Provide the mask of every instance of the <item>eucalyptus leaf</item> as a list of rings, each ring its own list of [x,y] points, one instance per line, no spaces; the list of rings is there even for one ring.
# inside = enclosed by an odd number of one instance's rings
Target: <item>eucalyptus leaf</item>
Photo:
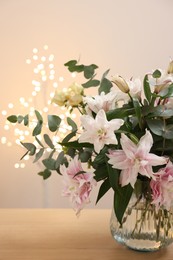
[[[44,148],[42,148],[36,153],[35,158],[33,162],[34,163],[38,161],[42,156],[44,152]]]
[[[152,75],[154,79],[155,78],[160,78],[161,76],[161,71],[157,69],[157,70],[154,71]]]
[[[62,143],[63,145],[68,142],[69,142],[70,138],[71,140],[75,135],[76,137],[77,130],[76,130],[74,131],[73,131],[66,136],[62,141]],[[66,146],[66,145],[65,144],[65,146]]]
[[[106,78],[103,78],[101,81],[100,86],[98,92],[99,90],[99,94],[102,92],[106,93],[105,94],[109,93],[111,88],[112,88],[112,84],[111,81]]]
[[[37,118],[37,119],[41,125],[42,121],[43,123],[43,118],[39,111],[35,110],[35,114]]]
[[[52,158],[56,151],[56,149],[54,148],[49,155],[48,159],[49,158]]]
[[[65,152],[61,151],[58,156],[55,163],[55,167],[56,169],[60,167],[60,165],[64,163],[65,159],[64,153]]]
[[[98,67],[97,65],[93,64],[92,64],[88,66],[84,66],[84,76],[86,79],[90,79],[94,74],[95,73],[95,69],[99,68]]]
[[[106,93],[105,94],[109,93],[110,90],[112,86],[111,80],[110,82],[106,77],[108,74],[110,70],[108,70],[110,69],[106,70],[102,76],[101,83],[100,81],[100,86],[98,90],[99,94],[102,92]]]
[[[77,61],[76,60],[73,60],[69,61],[63,65],[67,66],[69,71],[72,72],[82,72],[84,69],[84,65],[77,65]]]
[[[57,131],[59,127],[61,122],[61,118],[59,116],[53,115],[48,115],[48,126],[50,131],[53,132]]]
[[[56,162],[56,160],[52,158],[49,158],[42,160],[43,165],[48,169],[51,170],[56,170],[55,164]]]
[[[165,126],[165,127],[164,131],[162,135],[165,139],[173,139],[173,124]]]
[[[146,121],[148,125],[148,126],[153,133],[159,136],[163,136],[162,135],[164,131],[164,122],[160,119],[147,119]]]
[[[43,135],[45,143],[52,149],[54,149],[54,143],[53,145],[52,141],[48,135],[49,134],[45,134]]]
[[[81,85],[85,88],[95,87],[98,86],[100,83],[100,81],[95,79],[90,79],[90,80],[83,84]]]
[[[32,143],[25,143],[21,142],[22,145],[29,151],[29,155],[31,155],[31,156],[35,154],[36,150],[36,146]]]
[[[49,178],[51,175],[51,171],[47,169],[46,169],[43,171],[38,173],[38,175],[42,176],[44,180]]]
[[[29,125],[29,115],[27,114],[24,118],[24,125],[27,126]]]
[[[20,115],[17,117],[17,122],[20,123],[23,121],[24,117]]]
[[[32,135],[35,136],[39,135],[41,133],[43,124],[41,121],[38,121],[36,126],[33,130]]]
[[[73,132],[77,130],[77,126],[75,122],[69,117],[67,117],[67,122],[72,128],[72,130]]]
[[[40,146],[44,148],[44,146],[41,142],[37,137],[36,135],[35,138],[37,142]]]
[[[16,123],[17,121],[17,116],[15,115],[10,115],[12,116],[8,116],[7,119],[8,121],[12,123]]]

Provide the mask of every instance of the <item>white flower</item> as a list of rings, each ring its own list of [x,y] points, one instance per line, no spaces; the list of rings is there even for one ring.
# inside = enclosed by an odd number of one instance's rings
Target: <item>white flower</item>
[[[173,83],[173,74],[169,74],[165,71],[159,69],[159,70],[161,73],[161,74],[160,78],[154,78],[151,74],[148,80],[149,83],[153,92],[154,91],[157,93],[161,91],[163,89],[168,86],[172,83]]]
[[[110,121],[107,121],[106,115],[104,110],[102,109],[97,114],[95,119],[88,115],[84,115],[81,117],[82,127],[84,128],[84,132],[80,135],[79,142],[81,143],[86,142],[94,144],[94,149],[98,154],[102,148],[103,148],[105,144],[109,145],[110,144],[117,144],[117,139],[114,133],[114,131],[119,129],[121,125],[125,122],[121,119],[114,119]]]
[[[88,104],[87,105],[86,109],[87,113],[91,115],[91,111],[92,111],[97,114],[99,111],[99,110],[103,109],[106,113],[107,112],[113,109],[114,109],[119,106],[119,101],[124,101],[127,95],[119,91],[112,90],[107,94],[106,94],[103,92],[102,91],[100,95],[93,96],[95,97],[88,96],[83,98],[84,103]]]
[[[134,79],[132,79],[128,81],[127,81],[130,91],[129,91],[131,96],[134,97],[141,98],[142,86],[141,80],[138,78]]]

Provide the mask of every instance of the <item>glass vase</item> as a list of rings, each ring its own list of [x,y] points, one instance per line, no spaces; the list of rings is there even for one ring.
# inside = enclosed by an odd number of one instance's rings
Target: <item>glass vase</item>
[[[123,218],[122,225],[118,222],[113,208],[110,221],[110,228],[113,238],[117,241],[123,244],[132,249],[140,251],[155,251],[163,247],[167,246],[173,242],[173,217],[172,210],[169,211],[165,209],[161,208],[158,211],[155,206],[149,203],[144,199],[137,203],[130,201],[129,205],[125,213]]]

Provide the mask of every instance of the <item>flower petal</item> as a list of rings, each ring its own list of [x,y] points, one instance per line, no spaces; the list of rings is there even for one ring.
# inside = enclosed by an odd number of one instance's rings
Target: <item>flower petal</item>
[[[144,158],[146,154],[148,154],[153,144],[153,139],[151,134],[147,129],[146,132],[144,136],[142,136],[138,144],[137,153],[137,154],[139,157],[143,157]]]
[[[120,139],[121,145],[126,155],[129,159],[133,159],[135,157],[136,149],[137,151],[137,146],[124,134],[121,135],[121,141]]]

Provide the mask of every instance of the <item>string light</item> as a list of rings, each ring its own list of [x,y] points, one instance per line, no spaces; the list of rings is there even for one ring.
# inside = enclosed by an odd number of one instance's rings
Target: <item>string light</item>
[[[7,111],[5,110],[3,110],[2,113],[2,115],[6,116],[7,115]]]
[[[33,68],[32,69],[34,77],[31,82],[34,89],[31,92],[31,97],[19,97],[19,103],[21,106],[21,111],[19,111],[20,115],[25,115],[29,114],[30,120],[28,130],[24,130],[26,129],[22,121],[20,125],[20,129],[14,126],[18,124],[11,124],[6,119],[4,126],[4,130],[11,135],[11,131],[13,128],[13,134],[15,137],[13,143],[7,140],[5,136],[1,137],[1,144],[4,144],[10,147],[15,143],[21,146],[21,142],[32,142],[37,148],[39,152],[40,146],[36,140],[33,143],[32,132],[38,122],[35,118],[35,110],[39,109],[40,114],[45,117],[47,113],[53,114],[55,113],[50,111],[54,109],[54,105],[51,101],[54,95],[54,90],[59,87],[65,91],[67,91],[67,88],[63,88],[61,85],[64,81],[64,77],[62,76],[57,77],[58,82],[55,81],[55,76],[56,72],[54,64],[54,55],[48,53],[48,46],[46,44],[42,49],[47,52],[46,54],[36,48],[33,48],[31,58],[26,58],[26,64],[32,64]],[[62,119],[61,123],[61,127],[59,130],[58,136],[53,134],[51,138],[57,151],[60,152],[62,148],[58,143],[60,141],[64,138],[64,134],[73,129],[65,121],[65,115],[74,118],[77,116],[73,113],[66,112],[68,108],[62,107],[56,107],[56,112],[60,117]],[[8,103],[7,110],[1,110],[1,114],[6,117],[9,113],[11,115],[8,109],[13,109],[15,105],[11,102]],[[17,169],[25,167],[25,163],[15,163],[14,167]],[[23,159],[26,161],[31,157],[27,154]],[[47,131],[48,123],[43,126],[45,132]],[[71,73],[72,78],[76,77],[76,73]],[[40,140],[42,139],[41,135],[36,137]],[[50,152],[52,151],[49,147],[46,152]],[[38,100],[41,96],[42,100]],[[52,86],[52,90],[50,89]]]

